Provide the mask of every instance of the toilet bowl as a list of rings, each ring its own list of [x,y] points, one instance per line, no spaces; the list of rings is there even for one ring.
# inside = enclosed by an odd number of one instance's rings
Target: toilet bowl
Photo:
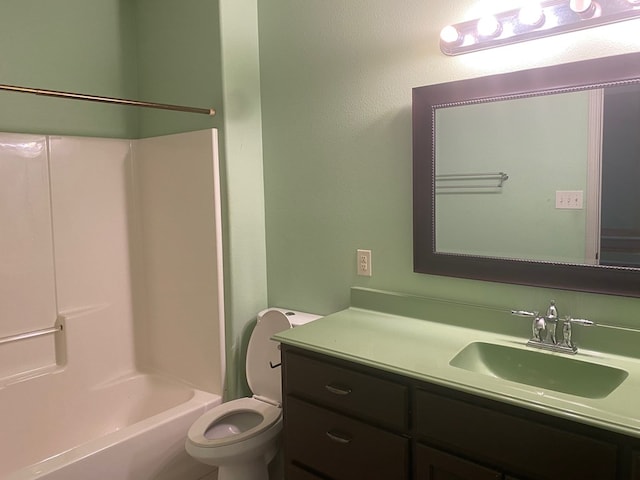
[[[279,343],[270,339],[274,334],[319,318],[315,315],[281,309],[270,309],[260,312],[247,349],[246,368],[247,381],[254,395],[224,403],[210,410],[197,419],[189,429],[185,446],[187,453],[200,462],[218,467],[218,480],[268,480],[268,465],[277,453],[279,445],[279,439],[282,428],[280,353]]]

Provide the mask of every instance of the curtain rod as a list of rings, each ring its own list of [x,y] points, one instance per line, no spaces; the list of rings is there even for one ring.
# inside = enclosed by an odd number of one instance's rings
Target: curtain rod
[[[0,84],[0,90],[24,93],[28,93],[37,95],[61,98],[66,98],[96,102],[117,104],[159,109],[193,113],[204,114],[212,116],[216,113],[214,109],[190,107],[186,106],[157,103],[108,97],[81,94],[69,92],[40,89]]]

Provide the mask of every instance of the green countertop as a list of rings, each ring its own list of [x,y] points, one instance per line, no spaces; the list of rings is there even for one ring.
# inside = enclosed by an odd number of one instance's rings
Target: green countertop
[[[449,361],[470,342],[484,342],[526,349],[528,327],[522,327],[523,336],[519,337],[438,322],[355,307],[351,307],[302,326],[275,335],[274,339],[283,343],[416,379],[425,381],[610,430],[640,438],[640,359],[581,349],[574,359],[625,369],[630,374],[623,383],[605,398],[593,399],[579,397],[488,376],[451,366]],[[544,353],[551,355],[564,355],[557,353]]]

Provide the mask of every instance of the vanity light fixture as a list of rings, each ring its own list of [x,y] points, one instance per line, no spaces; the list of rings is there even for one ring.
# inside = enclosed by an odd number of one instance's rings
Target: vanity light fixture
[[[452,45],[460,43],[463,39],[458,30],[453,25],[448,25],[441,30],[440,37],[441,41],[447,44]]]
[[[583,14],[593,9],[595,4],[592,0],[570,0],[570,9],[576,13]]]
[[[521,24],[533,27],[538,27],[542,25],[545,21],[545,17],[544,12],[540,3],[535,1],[533,1],[523,6],[519,11],[518,15],[518,19]]]
[[[534,39],[636,18],[640,18],[640,0],[548,0],[540,2],[530,0],[521,8],[447,26],[440,33],[440,49],[447,55],[456,55]]]
[[[502,26],[495,16],[490,15],[480,18],[477,23],[477,31],[479,36],[485,38],[494,38],[501,34]]]

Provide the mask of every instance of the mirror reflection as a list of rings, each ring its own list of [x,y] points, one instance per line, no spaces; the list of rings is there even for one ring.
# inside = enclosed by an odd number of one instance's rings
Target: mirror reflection
[[[440,253],[572,264],[640,267],[640,110],[640,83],[631,83],[586,90],[438,106],[434,111],[435,194],[434,199],[434,253]]]

